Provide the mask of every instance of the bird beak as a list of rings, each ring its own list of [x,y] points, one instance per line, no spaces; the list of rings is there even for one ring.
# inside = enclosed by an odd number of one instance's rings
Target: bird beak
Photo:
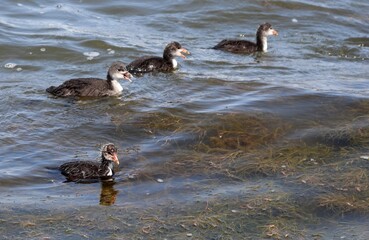
[[[130,81],[128,82],[132,82],[131,78],[133,78],[132,73],[131,75],[128,71],[124,71],[126,72],[123,72],[124,79]]]
[[[183,48],[182,48],[180,50],[179,48],[180,56],[184,59],[186,59],[186,56],[181,53],[190,54],[190,53],[187,49]]]
[[[278,32],[277,31],[273,29],[272,34],[276,36],[278,36]]]
[[[116,163],[117,163],[118,166],[119,164],[119,160],[117,154],[118,153],[113,153],[112,156],[113,161]]]

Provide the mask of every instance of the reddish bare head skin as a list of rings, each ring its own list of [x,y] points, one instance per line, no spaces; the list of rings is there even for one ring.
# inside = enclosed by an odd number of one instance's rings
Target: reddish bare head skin
[[[117,154],[118,153],[113,153],[112,156],[113,161],[119,165],[119,160]]]
[[[123,73],[124,79],[130,81],[128,82],[132,82],[131,78],[133,78],[132,74],[127,71]]]

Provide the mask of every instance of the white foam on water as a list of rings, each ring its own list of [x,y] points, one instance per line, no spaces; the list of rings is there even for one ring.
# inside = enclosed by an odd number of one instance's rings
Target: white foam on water
[[[87,60],[91,60],[94,59],[94,58],[99,56],[101,54],[98,52],[84,52],[83,55],[86,56],[87,56]]]
[[[16,67],[18,65],[14,63],[6,63],[4,66],[5,68],[12,69]]]
[[[107,49],[108,54],[112,54],[111,55],[115,54],[115,50],[109,49]]]

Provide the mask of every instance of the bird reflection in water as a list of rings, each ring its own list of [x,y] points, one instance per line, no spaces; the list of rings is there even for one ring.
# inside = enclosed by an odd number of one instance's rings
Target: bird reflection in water
[[[100,201],[100,205],[109,206],[114,204],[116,200],[117,195],[119,191],[118,191],[114,189],[115,182],[113,181],[101,181],[101,186]]]

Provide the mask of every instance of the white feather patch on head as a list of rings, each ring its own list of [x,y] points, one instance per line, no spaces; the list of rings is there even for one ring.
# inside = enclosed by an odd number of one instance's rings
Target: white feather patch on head
[[[176,50],[174,55],[177,56],[181,57],[182,56],[182,52],[181,51],[183,50],[180,49],[178,49]]]
[[[266,33],[266,36],[270,36],[274,34],[274,30],[271,28],[269,28]]]
[[[119,72],[114,72],[111,77],[115,80],[122,79],[123,77],[123,75]]]

